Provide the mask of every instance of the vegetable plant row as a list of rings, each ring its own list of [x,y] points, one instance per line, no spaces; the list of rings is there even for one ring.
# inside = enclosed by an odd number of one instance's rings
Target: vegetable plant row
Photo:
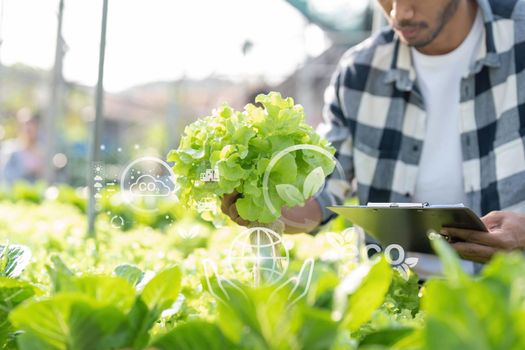
[[[306,257],[314,257],[316,262],[311,285],[305,297],[292,306],[288,301],[288,290],[276,291],[270,287],[251,288],[247,281],[237,281],[242,291],[226,286],[231,297],[226,303],[217,300],[207,291],[202,263],[205,258],[224,259],[227,243],[240,231],[234,225],[216,229],[202,224],[200,234],[188,240],[177,235],[187,223],[179,223],[165,233],[143,227],[124,232],[114,229],[104,221],[99,222],[101,234],[98,242],[84,241],[84,220],[78,209],[55,202],[40,204],[0,203],[2,236],[13,243],[0,247],[0,349],[340,349],[523,349],[525,344],[525,261],[520,254],[497,255],[476,278],[463,273],[454,252],[442,240],[435,241],[434,245],[445,266],[445,276],[428,281],[421,287],[413,273],[407,281],[380,258],[360,263],[345,260],[344,256],[332,256],[327,231],[314,237],[303,235],[289,236],[291,262],[290,275],[295,274]]]

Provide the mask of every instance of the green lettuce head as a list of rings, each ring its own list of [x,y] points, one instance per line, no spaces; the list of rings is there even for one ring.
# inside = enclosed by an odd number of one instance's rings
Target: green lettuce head
[[[168,161],[174,162],[173,170],[176,176],[177,194],[182,203],[192,207],[203,201],[216,200],[235,191],[241,194],[236,204],[240,217],[246,220],[269,224],[279,218],[284,205],[290,206],[301,205],[321,187],[326,176],[334,170],[334,160],[326,154],[333,155],[335,150],[308,125],[304,121],[304,111],[302,106],[294,104],[292,97],[283,99],[279,93],[271,92],[267,95],[258,95],[255,101],[263,106],[262,108],[252,104],[246,105],[243,111],[236,111],[226,104],[213,111],[212,115],[199,119],[185,128],[179,147],[168,154]],[[219,175],[211,181],[205,181],[202,177],[211,174]],[[267,188],[262,187],[266,172]]]

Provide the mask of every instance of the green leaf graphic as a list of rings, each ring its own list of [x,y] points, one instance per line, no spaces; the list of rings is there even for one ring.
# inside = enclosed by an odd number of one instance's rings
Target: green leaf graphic
[[[289,207],[295,206],[299,204],[303,204],[304,203],[304,199],[301,193],[295,186],[288,184],[280,184],[276,186],[276,189],[279,195],[286,203]]]
[[[316,167],[312,172],[308,174],[305,180],[303,187],[303,194],[305,200],[313,196],[323,186],[325,179],[325,175],[323,171],[322,167]]]

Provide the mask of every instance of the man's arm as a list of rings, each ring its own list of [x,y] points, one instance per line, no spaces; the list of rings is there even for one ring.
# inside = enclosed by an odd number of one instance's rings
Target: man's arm
[[[525,215],[507,211],[494,211],[481,218],[481,219],[490,232],[483,232],[451,228],[444,229],[444,234],[460,241],[451,244],[463,258],[479,262],[486,262],[498,251],[525,250]]]

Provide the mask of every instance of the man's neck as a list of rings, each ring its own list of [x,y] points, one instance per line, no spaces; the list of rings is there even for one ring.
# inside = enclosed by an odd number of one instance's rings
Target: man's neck
[[[478,6],[476,0],[461,0],[457,10],[453,17],[450,19],[441,32],[431,43],[423,47],[417,48],[418,51],[426,55],[442,55],[450,52],[459,47],[468,35],[476,18]]]

